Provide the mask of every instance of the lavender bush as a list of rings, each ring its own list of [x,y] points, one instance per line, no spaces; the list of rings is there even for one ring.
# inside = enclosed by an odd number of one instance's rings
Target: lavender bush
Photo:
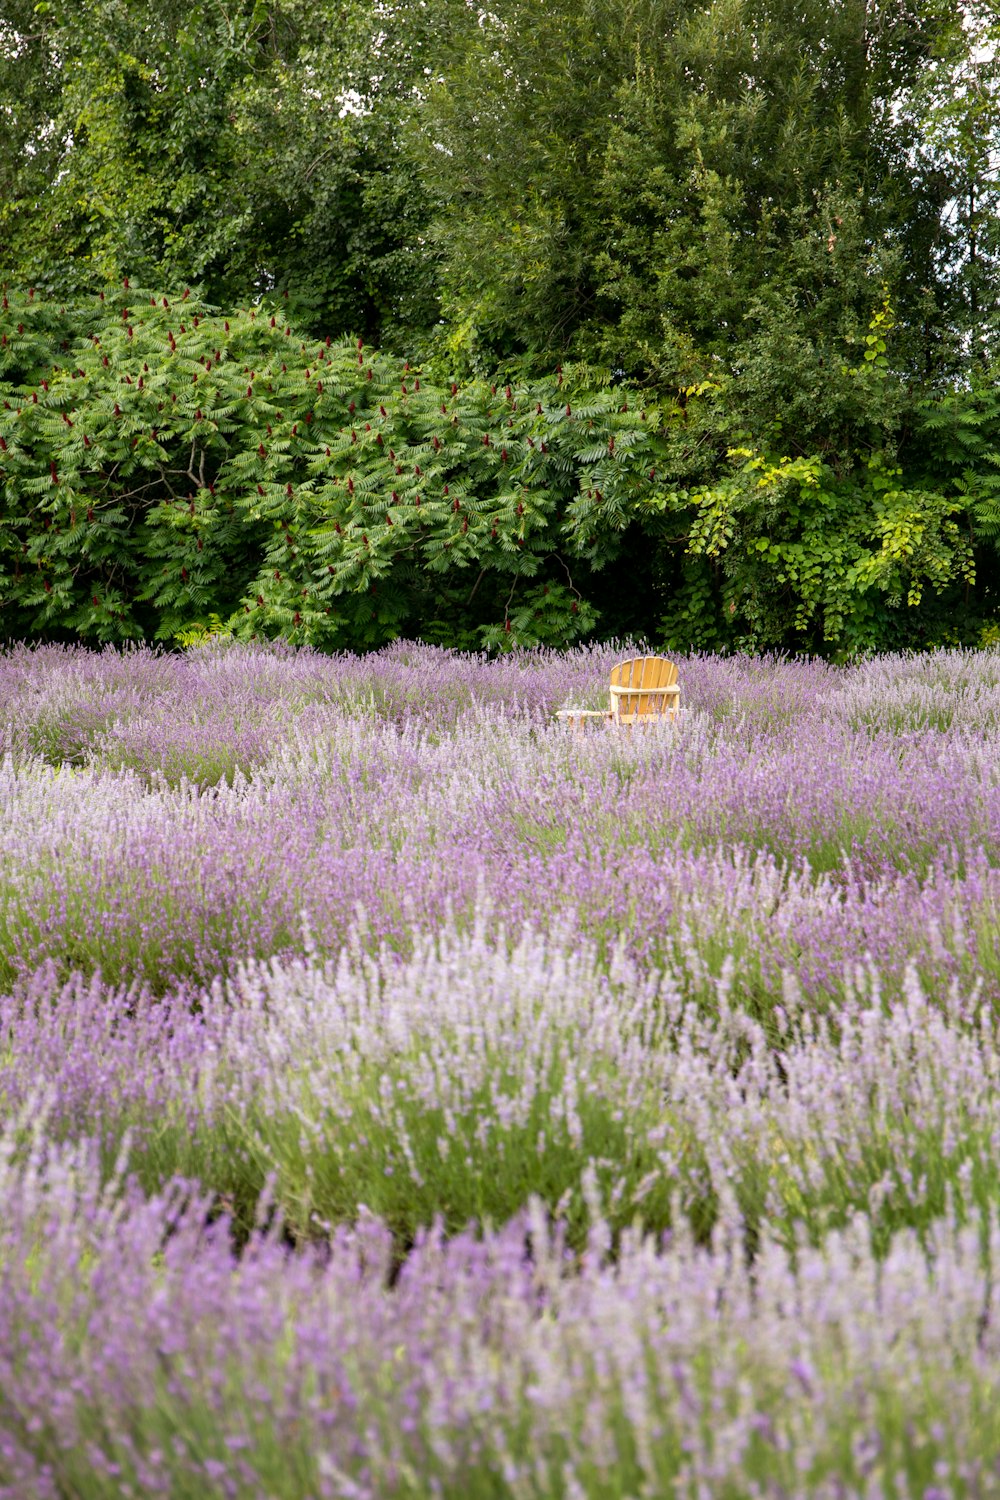
[[[410,645],[355,659],[219,643],[179,655],[16,648],[0,664],[0,1496],[566,1496],[976,1496],[1000,1493],[995,1268],[1000,1239],[1000,962],[997,957],[1000,658],[991,653],[879,659],[849,668],[782,660],[695,658],[681,662],[682,721],[635,732],[569,733],[552,719],[561,703],[600,703],[614,650],[482,660]]]
[[[271,1231],[256,1234],[236,1262],[222,1222],[205,1225],[206,1200],[181,1185],[154,1197],[103,1187],[86,1144],[61,1152],[35,1141],[23,1165],[4,1169],[0,1223],[0,1458],[11,1496],[120,1495],[550,1497],[661,1495],[922,1495],[926,1500],[993,1493],[996,1448],[997,1290],[989,1269],[1000,1252],[1000,1234],[991,1215],[962,1229],[942,1219],[925,1243],[904,1232],[877,1258],[863,1216],[794,1255],[764,1237],[748,1266],[739,1219],[727,1205],[711,1246],[701,1248],[682,1229],[660,1246],[629,1233],[611,1260],[606,1227],[596,1217],[588,1248],[576,1257],[535,1203],[492,1236],[423,1234],[394,1278],[390,1235],[368,1216],[334,1233],[325,1252],[290,1255]]]

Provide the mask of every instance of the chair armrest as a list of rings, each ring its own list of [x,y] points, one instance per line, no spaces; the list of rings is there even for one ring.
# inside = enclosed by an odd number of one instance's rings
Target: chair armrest
[[[623,696],[650,696],[654,695],[668,697],[675,697],[680,695],[681,690],[679,684],[669,685],[670,686],[652,687],[631,687],[612,685],[609,689],[612,699]]]

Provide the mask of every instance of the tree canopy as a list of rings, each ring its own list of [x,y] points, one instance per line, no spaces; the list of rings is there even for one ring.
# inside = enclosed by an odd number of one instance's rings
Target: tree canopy
[[[267,435],[228,385],[243,357],[214,320],[288,327],[301,347],[379,348],[372,366],[394,452],[450,441],[433,477],[470,497],[462,543],[398,528],[384,454],[366,468],[393,568],[333,562],[339,602],[320,618],[286,600],[265,625],[361,644],[372,638],[371,583],[383,589],[377,627],[469,642],[569,638],[583,627],[637,631],[670,643],[841,651],[979,637],[995,616],[1000,332],[1000,30],[992,6],[923,0],[499,0],[487,10],[456,0],[407,4],[286,0],[42,0],[11,0],[0,23],[0,272],[8,285],[7,338],[22,323],[42,339],[4,364],[8,409],[21,411],[47,380],[54,399],[4,465],[6,556],[23,558],[34,484],[80,458],[64,418],[99,429],[85,389],[120,407],[141,346],[144,387],[174,396],[182,357],[165,342],[162,302],[189,296],[207,333],[184,357],[211,361],[217,410],[192,437],[209,465],[220,464],[237,521],[213,529],[222,594],[182,591],[157,615],[145,561],[129,574],[128,631],[171,633],[211,604],[253,616],[261,566],[281,571],[253,504],[254,485],[279,483],[277,453],[264,441],[274,473],[238,469]],[[310,536],[344,519],[333,492],[344,479],[344,411],[284,480],[310,508]],[[161,436],[162,459],[139,462],[145,487],[122,510],[114,547],[146,547],[159,506],[176,504],[176,456]],[[517,472],[536,506],[516,568],[478,534]],[[92,629],[86,608],[48,577],[55,600],[4,599],[4,630]],[[120,303],[126,277],[150,306],[127,346],[95,317],[98,294]],[[616,432],[619,454],[657,449],[627,497],[591,469]],[[506,475],[496,474],[491,387],[517,391]],[[527,615],[505,613],[511,578],[534,557],[538,539],[538,598]],[[561,370],[597,434],[549,421]],[[432,397],[397,410],[398,374],[408,360]],[[543,432],[552,457],[545,478],[525,445]],[[59,353],[64,342],[81,371],[71,403]],[[87,566],[63,536],[67,569],[83,580]],[[448,428],[454,383],[464,447]],[[110,363],[92,365],[95,335]],[[643,435],[633,413],[656,413]]]

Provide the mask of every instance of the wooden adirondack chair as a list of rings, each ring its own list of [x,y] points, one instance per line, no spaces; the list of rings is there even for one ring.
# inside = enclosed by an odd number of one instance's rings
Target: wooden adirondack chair
[[[610,690],[610,721],[622,725],[629,725],[650,723],[665,717],[674,718],[679,708],[680,690],[676,665],[663,657],[652,656],[627,660],[612,668]]]
[[[558,711],[556,718],[581,733],[589,724],[597,723],[627,725],[655,723],[665,717],[673,719],[678,712],[680,693],[676,666],[665,658],[653,656],[628,660],[615,666],[611,672],[609,709],[599,710],[568,708]]]

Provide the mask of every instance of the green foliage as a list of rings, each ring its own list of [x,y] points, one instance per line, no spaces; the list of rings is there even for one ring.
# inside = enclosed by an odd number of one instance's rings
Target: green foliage
[[[902,471],[873,456],[866,469],[841,478],[815,454],[807,458],[769,457],[745,448],[731,452],[739,466],[716,486],[687,496],[694,513],[689,533],[689,553],[722,560],[724,609],[740,632],[739,645],[751,649],[785,645],[790,638],[845,652],[878,648],[883,623],[872,606],[873,593],[892,608],[919,606],[928,585],[939,593],[955,581],[974,581],[974,566],[969,538],[960,525],[964,499],[903,487]]]
[[[885,0],[501,0],[485,11],[456,0],[372,7],[355,0],[234,0],[223,9],[180,0],[10,0],[0,29],[0,265],[35,297],[10,296],[0,374],[14,422],[3,412],[4,529],[0,536],[4,632],[175,638],[213,627],[363,647],[403,632],[462,647],[561,642],[592,630],[659,637],[673,647],[773,647],[837,653],[974,640],[1000,612],[1000,407],[996,398],[1000,324],[1000,68],[995,5]],[[125,277],[163,292],[107,296]],[[356,337],[382,350],[356,367]]]
[[[920,181],[933,187],[943,211],[933,216],[923,212],[910,234],[925,237],[931,278],[947,316],[941,328],[943,348],[928,354],[928,366],[942,366],[954,374],[965,371],[981,374],[983,364],[996,356],[1000,317],[1000,153],[1000,18],[991,0],[970,0],[948,15],[929,58],[919,72],[903,113],[912,135],[911,165]]]
[[[369,646],[406,631],[434,635],[455,615],[474,640],[498,647],[565,642],[594,627],[596,612],[574,584],[574,566],[586,576],[615,553],[614,531],[577,546],[571,509],[578,496],[598,495],[622,522],[652,484],[655,423],[611,391],[585,388],[579,372],[498,387],[483,382],[437,385],[403,361],[367,350],[361,341],[304,341],[275,310],[260,307],[222,316],[186,294],[177,301],[129,286],[67,311],[34,294],[6,294],[0,319],[0,492],[3,498],[0,579],[5,634],[67,632],[106,641],[144,635],[187,639],[214,613],[237,635],[283,635],[324,645]]]
[[[578,366],[531,380],[443,382],[358,340],[306,339],[287,322],[284,302],[222,314],[185,292],[178,300],[129,285],[65,307],[34,292],[5,294],[0,315],[0,617],[7,637],[67,634],[107,641],[150,636],[187,645],[220,630],[241,637],[279,635],[328,647],[370,647],[403,633],[475,648],[563,644],[595,630],[618,565],[630,579],[655,578],[662,638],[672,647],[778,647],[844,653],[876,648],[892,637],[935,639],[936,621],[975,580],[977,563],[997,533],[998,403],[989,386],[923,403],[921,435],[902,457],[874,420],[852,458],[782,452],[774,440],[734,446],[693,485],[676,479],[693,434],[710,430],[723,386],[706,381],[659,406]],[[859,362],[835,373],[872,412],[887,411],[895,398],[887,354],[893,312],[884,299],[871,315]]]
[[[216,612],[210,612],[207,621],[198,620],[181,629],[174,638],[177,644],[185,650],[205,645],[217,639],[230,639],[231,635]]]
[[[355,329],[373,337],[386,327],[424,328],[436,315],[432,266],[421,247],[428,201],[414,164],[405,157],[400,96],[422,69],[428,29],[409,25],[410,50],[396,49],[377,103],[361,97],[382,70],[368,7],[346,0],[323,7],[323,23],[305,0],[239,0],[223,8],[176,0],[49,0],[29,6],[17,2],[0,27],[0,233],[0,260],[17,278],[63,297],[132,275],[133,280],[195,287],[224,304],[252,297],[264,286],[288,291],[299,322],[324,332]]]
[[[932,6],[901,7],[892,0],[832,5],[820,0],[718,0],[690,7],[675,0],[596,0],[584,7],[566,0],[504,0],[490,11],[419,113],[426,166],[440,207],[436,214],[447,322],[472,356],[563,350],[675,386],[705,378],[721,360],[737,376],[728,403],[757,430],[775,414],[774,391],[787,400],[800,392],[800,370],[787,362],[790,330],[812,375],[845,340],[864,334],[872,280],[889,276],[917,354],[938,334],[935,262],[922,230],[928,207],[944,212],[939,165],[933,153],[913,171],[914,119],[901,116],[934,48],[955,50],[953,21]],[[836,387],[821,375],[824,403],[819,413],[801,402],[811,428],[831,406]]]

